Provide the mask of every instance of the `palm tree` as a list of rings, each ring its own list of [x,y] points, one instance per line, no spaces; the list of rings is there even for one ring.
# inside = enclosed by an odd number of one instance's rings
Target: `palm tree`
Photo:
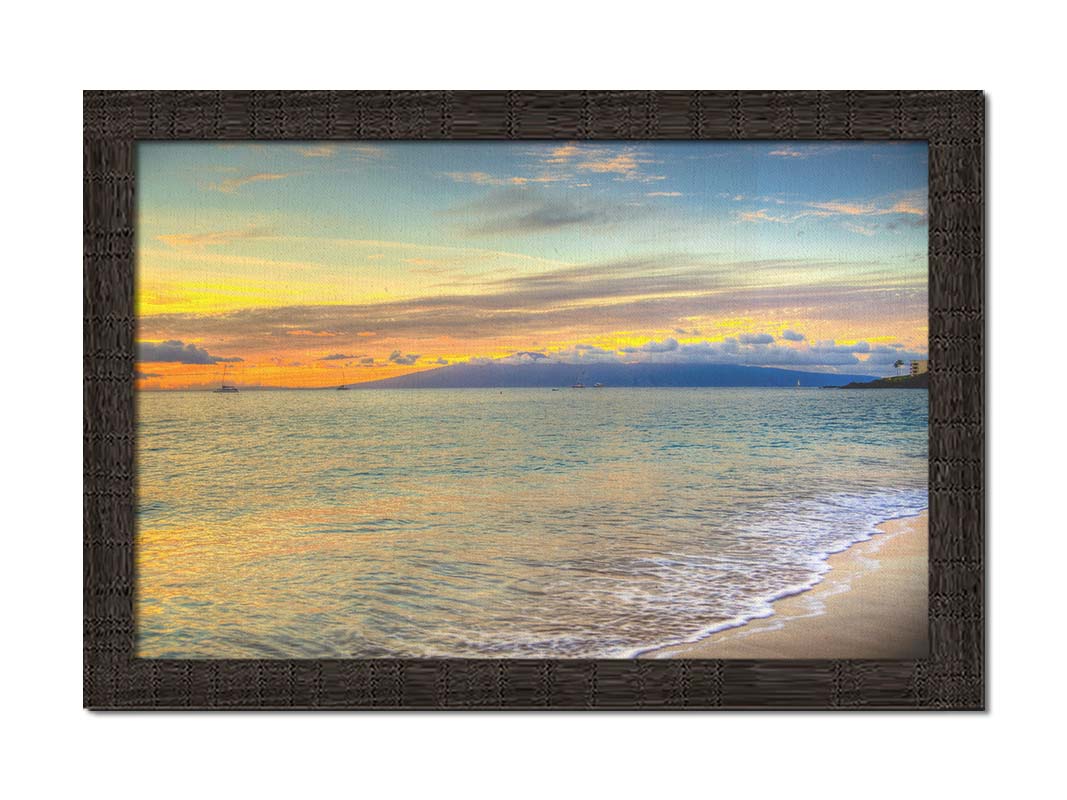
[[[898,377],[900,373],[900,369],[904,366],[905,361],[898,359],[894,364],[894,366],[897,371]]]

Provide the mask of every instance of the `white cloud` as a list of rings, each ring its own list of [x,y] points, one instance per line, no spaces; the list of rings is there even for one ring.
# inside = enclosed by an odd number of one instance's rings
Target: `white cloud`
[[[865,372],[869,374],[892,374],[894,361],[927,357],[921,352],[904,350],[902,345],[870,345],[866,340],[844,345],[829,340],[805,346],[774,344],[774,337],[769,334],[745,334],[716,341],[702,341],[683,344],[672,338],[648,341],[640,345],[628,346],[613,350],[583,343],[554,351],[521,351],[494,362],[520,364],[550,361],[571,364],[595,362],[680,364],[721,364],[789,368],[827,372]],[[471,359],[471,363],[493,363],[494,359]]]

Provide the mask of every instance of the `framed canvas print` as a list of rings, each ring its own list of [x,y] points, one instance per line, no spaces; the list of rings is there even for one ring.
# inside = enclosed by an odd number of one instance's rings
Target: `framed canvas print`
[[[983,95],[973,92],[87,92],[84,99],[85,465],[84,705],[94,708],[559,708],[563,709],[842,708],[980,709],[984,704],[983,425]]]

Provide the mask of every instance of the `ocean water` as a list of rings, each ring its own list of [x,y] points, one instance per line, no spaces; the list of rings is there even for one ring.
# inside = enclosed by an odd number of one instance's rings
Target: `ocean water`
[[[141,657],[213,658],[426,657],[628,657],[665,644],[688,641],[769,613],[771,600],[811,587],[825,573],[827,556],[869,536],[880,521],[916,513],[927,506],[927,395],[925,391],[785,389],[446,390],[141,393],[138,398],[137,649]]]

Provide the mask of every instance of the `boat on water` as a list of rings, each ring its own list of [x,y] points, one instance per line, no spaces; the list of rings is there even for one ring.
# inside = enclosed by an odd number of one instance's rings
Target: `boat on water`
[[[603,388],[604,384],[599,382],[598,382],[594,384],[593,388]]]
[[[583,383],[579,381],[574,384],[573,384],[571,388],[580,389],[584,389],[585,387],[584,383]]]
[[[348,390],[349,388],[345,383],[345,376],[342,368],[342,384],[336,387],[337,390]]]
[[[226,377],[229,365],[225,365],[224,368],[222,378],[220,382],[220,386],[213,391],[213,393],[239,393],[237,387],[231,384],[226,384]]]

